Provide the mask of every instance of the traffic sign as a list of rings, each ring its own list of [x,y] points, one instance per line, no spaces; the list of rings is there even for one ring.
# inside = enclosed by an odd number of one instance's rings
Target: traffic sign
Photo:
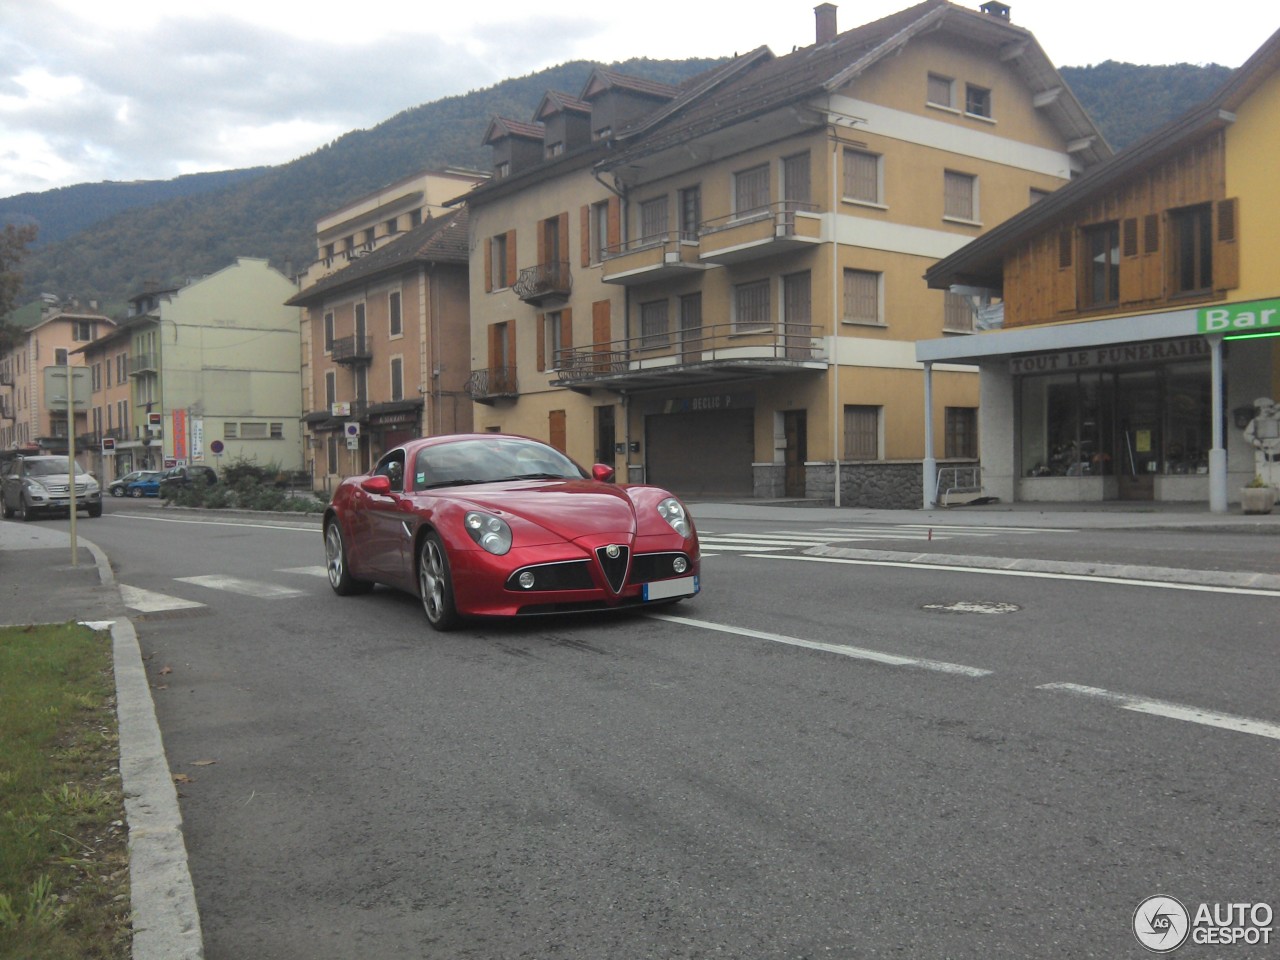
[[[353,438],[358,438],[360,435],[360,423],[357,421],[349,421],[344,424],[344,431],[345,435],[348,439]]]
[[[102,453],[105,455],[115,455],[115,439],[110,437],[106,437],[102,439]]]

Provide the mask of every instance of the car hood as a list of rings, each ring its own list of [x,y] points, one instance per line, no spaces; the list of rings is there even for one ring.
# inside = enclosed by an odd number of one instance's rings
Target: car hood
[[[634,537],[637,527],[634,504],[623,489],[589,480],[567,480],[563,481],[527,481],[485,484],[458,491],[458,499],[508,518],[515,517],[537,526],[563,540],[595,540],[605,537],[617,539]]]

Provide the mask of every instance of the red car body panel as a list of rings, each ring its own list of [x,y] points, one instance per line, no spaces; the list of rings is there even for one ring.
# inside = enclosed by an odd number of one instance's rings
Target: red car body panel
[[[346,478],[335,492],[325,523],[339,522],[347,545],[347,563],[352,576],[418,594],[417,559],[425,533],[435,531],[443,542],[448,557],[456,612],[465,617],[509,616],[644,604],[647,591],[662,593],[649,585],[667,579],[691,596],[700,589],[700,547],[691,516],[688,537],[681,536],[658,512],[658,504],[674,495],[656,486],[614,485],[589,479],[513,480],[386,493],[372,492],[364,486],[370,475]],[[493,555],[474,541],[462,521],[472,509],[501,518],[511,529],[512,545],[507,554]],[[610,583],[602,554],[610,545],[625,549],[627,575],[619,586]],[[423,439],[404,444],[405,463],[412,463],[419,448],[453,439],[494,439],[488,434]],[[512,583],[513,575],[527,568],[533,571],[536,588],[522,589]],[[687,567],[677,574],[665,566],[674,555],[682,556]],[[681,598],[659,595],[660,601]]]

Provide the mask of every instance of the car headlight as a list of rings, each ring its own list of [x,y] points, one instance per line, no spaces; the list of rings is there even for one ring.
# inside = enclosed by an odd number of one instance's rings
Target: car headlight
[[[676,498],[667,498],[658,504],[657,511],[679,535],[685,538],[689,538],[692,528],[686,510]]]
[[[464,525],[468,533],[475,542],[489,553],[496,555],[504,555],[511,549],[513,537],[509,525],[499,517],[491,514],[475,511],[470,511],[464,515]]]

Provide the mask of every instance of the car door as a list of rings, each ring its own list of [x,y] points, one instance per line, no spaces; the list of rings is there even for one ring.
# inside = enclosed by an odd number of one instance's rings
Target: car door
[[[406,557],[412,553],[407,544],[410,539],[405,525],[406,521],[412,524],[412,514],[408,510],[404,484],[404,450],[398,448],[386,454],[375,467],[373,475],[386,476],[391,484],[391,491],[386,496],[362,492],[362,503],[365,520],[364,543],[360,555],[366,565],[366,574],[379,581],[401,585],[413,581],[411,576],[406,577]]]

